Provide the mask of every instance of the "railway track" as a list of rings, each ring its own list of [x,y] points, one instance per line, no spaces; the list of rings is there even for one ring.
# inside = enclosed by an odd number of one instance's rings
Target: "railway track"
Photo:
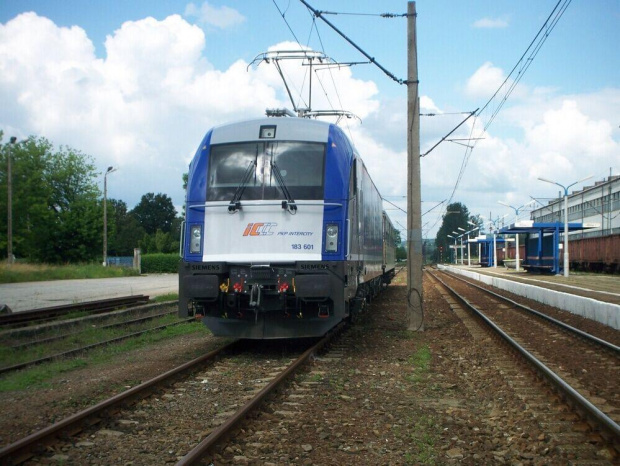
[[[45,322],[77,312],[86,312],[90,314],[95,314],[107,312],[124,307],[146,304],[150,296],[142,295],[129,296],[64,305],[56,306],[0,315],[0,326],[4,328],[15,327]]]
[[[179,460],[181,464],[194,464],[235,428],[241,420],[317,352],[332,339],[337,332],[333,332],[309,348],[294,349],[293,353],[263,344],[248,351],[243,342],[232,343],[52,425],[0,450],[0,464],[17,464],[35,456],[55,456],[55,461],[70,461],[76,464],[84,464],[96,457],[104,464],[122,464],[136,460],[143,464],[157,464]]]
[[[27,341],[20,341],[6,345],[13,350],[20,350],[37,345],[49,344],[61,340],[77,336],[81,334],[83,330],[78,330],[51,336],[45,336],[39,339],[35,338]],[[176,314],[176,310],[152,314],[134,318],[132,318],[118,322],[96,326],[99,329],[110,329],[143,323],[158,318]]]
[[[36,365],[55,360],[75,356],[93,349],[121,342],[128,339],[137,337],[146,333],[164,329],[176,325],[193,321],[195,318],[187,318],[175,322],[148,328],[142,330],[129,333],[102,341],[82,346],[65,351],[55,353],[42,357],[0,368],[0,374],[3,374],[27,368]],[[47,343],[55,341],[77,335],[76,333],[69,335],[64,335],[48,339]],[[120,323],[118,324],[113,324],[113,327],[127,325],[127,323]],[[148,319],[145,318],[133,320],[140,322]],[[17,346],[18,349],[24,345]]]
[[[167,310],[161,313],[160,309],[170,305],[170,303],[159,303],[146,306],[127,307],[123,305],[121,310],[115,310],[82,317],[54,321],[31,326],[0,331],[0,343],[4,348],[2,360],[0,364],[0,374],[12,372],[50,361],[77,355],[96,348],[116,343],[151,332],[164,329],[168,327],[192,321],[193,319],[172,320],[167,317],[176,315],[176,310]],[[147,327],[146,322],[157,320],[154,325]],[[142,303],[142,299],[136,301]]]
[[[492,290],[490,286],[481,286],[470,280],[446,271],[440,272],[446,275],[453,279],[460,281],[489,295],[493,298],[497,298],[501,301],[513,306],[526,313],[548,322],[556,326],[561,330],[565,331],[571,334],[578,334],[584,339],[595,345],[608,350],[613,354],[618,354],[620,351],[620,347],[614,343],[581,330],[569,324],[558,318],[554,318],[543,311],[538,310],[522,303],[518,302],[503,294]],[[566,319],[566,311],[559,311],[558,313],[563,314]],[[526,301],[527,298],[520,298]]]
[[[617,450],[620,437],[618,422],[620,418],[620,399],[617,389],[619,380],[618,373],[619,352],[617,347],[549,318],[499,295],[444,273],[428,273],[443,286],[480,320],[534,368],[540,376],[546,380],[563,401],[586,422],[591,436],[596,432]]]

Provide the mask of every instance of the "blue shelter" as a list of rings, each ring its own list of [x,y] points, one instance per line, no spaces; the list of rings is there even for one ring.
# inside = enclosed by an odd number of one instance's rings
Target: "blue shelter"
[[[525,249],[525,258],[522,265],[526,270],[536,272],[546,272],[557,274],[563,272],[563,265],[561,259],[561,250],[560,233],[564,233],[564,223],[560,222],[540,223],[529,220],[527,221],[520,221],[507,227],[503,228],[498,232],[501,234],[526,234]],[[593,225],[578,223],[568,223],[568,231],[578,231],[593,227]]]
[[[494,262],[496,256],[493,251],[494,251],[494,239],[492,233],[487,235],[482,235],[475,238],[470,239],[469,243],[475,244],[479,244],[481,247],[480,253],[479,262],[482,267],[492,267],[495,265]],[[496,246],[504,247],[506,240],[496,235],[495,242]]]

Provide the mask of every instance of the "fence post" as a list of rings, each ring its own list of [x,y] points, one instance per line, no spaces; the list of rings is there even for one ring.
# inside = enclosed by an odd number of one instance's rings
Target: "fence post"
[[[141,252],[140,248],[134,248],[133,268],[137,270],[138,270],[139,274],[141,274]]]

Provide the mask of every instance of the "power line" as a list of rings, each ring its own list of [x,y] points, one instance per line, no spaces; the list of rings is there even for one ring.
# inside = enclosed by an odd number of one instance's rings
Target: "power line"
[[[472,112],[443,112],[441,113],[430,113],[422,114],[421,112],[420,116],[425,116],[432,117],[437,116],[456,115],[464,115],[466,114],[468,115]]]
[[[445,198],[444,200],[434,206],[426,211],[421,215],[423,216],[430,212],[447,201],[446,200]]]
[[[295,39],[295,40],[301,48],[301,44],[290,25],[287,20],[285,16],[285,12],[283,13],[277,4],[275,0],[272,0],[275,6],[286,24],[289,30]]]
[[[383,197],[382,196],[382,200],[395,207],[399,210],[406,214],[407,214],[407,211],[403,209],[395,204],[388,200]]]
[[[316,17],[322,20],[328,25],[337,33],[353,46],[357,50],[363,55],[372,63],[380,69],[389,77],[395,81],[400,84],[409,84],[407,80],[399,79],[392,73],[385,68],[378,62],[355,43],[341,31],[325,18],[323,17],[321,12],[315,9],[311,6],[304,0],[300,0],[312,13]]]
[[[407,17],[407,13],[400,14],[392,13],[367,13],[345,12],[318,11],[320,14],[339,15],[362,16],[373,16],[377,17],[390,18]]]
[[[488,122],[483,129],[486,131],[503,106],[505,102],[525,73],[538,53],[540,49],[549,36],[568,7],[572,0],[559,0],[554,8],[526,49],[506,78],[491,97],[480,110],[479,115],[485,110],[509,81],[511,77],[519,67],[518,76],[512,83]],[[534,47],[529,57],[525,58],[532,47]]]
[[[474,110],[476,111],[470,112],[469,111],[469,115],[466,118],[447,134],[438,142],[427,151],[423,154],[419,156],[421,157],[425,157],[427,155],[452,134],[470,118],[476,113],[478,109]]]
[[[333,74],[331,66],[327,66],[334,89],[336,93],[337,99],[340,106],[340,109],[344,110],[344,106],[343,106]],[[316,31],[317,37],[321,46],[322,51],[325,55],[325,48],[316,23],[316,19],[313,15],[313,26]],[[315,73],[324,92],[330,106],[334,111],[334,108],[330,100],[324,87],[322,82],[319,77],[319,73]],[[354,141],[353,135],[347,120],[345,120],[345,125],[350,138],[353,143]]]
[[[510,82],[509,87],[493,112],[488,122],[484,125],[480,135],[486,132],[523,76],[537,55],[551,33],[570,4],[572,0],[559,0],[539,30],[515,65],[499,87],[491,97],[475,115],[475,119],[470,132],[469,140],[474,141],[472,145],[466,147],[461,166],[454,188],[447,204],[451,203],[457,190],[465,171],[472,153],[479,139],[478,134],[473,138],[473,133],[477,122],[480,116],[495,99],[499,94],[502,89]],[[518,76],[511,82],[510,79],[513,74],[517,71]],[[433,227],[437,224],[439,218]]]

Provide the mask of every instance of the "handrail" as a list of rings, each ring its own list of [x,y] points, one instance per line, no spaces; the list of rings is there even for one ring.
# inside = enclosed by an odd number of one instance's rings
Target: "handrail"
[[[188,205],[187,208],[194,210],[202,210],[206,208],[224,207],[228,208],[229,203],[225,201],[221,201],[227,203],[217,204],[212,204],[208,203],[200,204]],[[343,207],[343,203],[319,202],[308,202],[308,203],[301,201],[302,202],[297,201],[294,205],[309,206],[315,206],[338,207]],[[282,201],[270,201],[268,202],[264,202],[253,204],[244,204],[244,207],[256,207],[271,206],[275,206],[282,207]],[[219,200],[214,202],[220,202]]]

